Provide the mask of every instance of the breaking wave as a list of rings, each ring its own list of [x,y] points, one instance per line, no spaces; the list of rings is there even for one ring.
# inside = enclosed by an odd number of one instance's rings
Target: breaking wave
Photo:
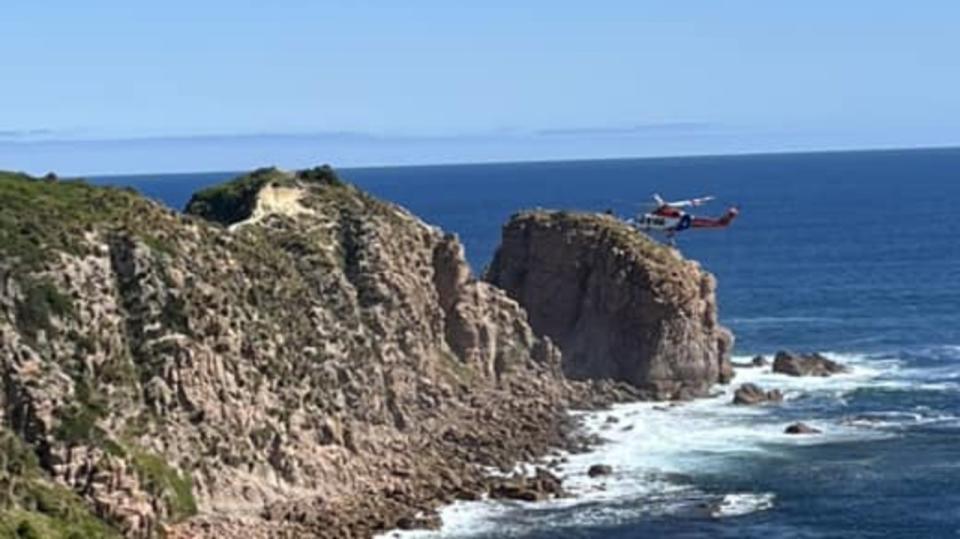
[[[524,536],[547,529],[560,533],[564,529],[625,524],[654,515],[712,519],[736,518],[776,508],[775,492],[724,491],[698,484],[697,478],[705,474],[732,473],[750,455],[778,455],[791,447],[877,440],[903,435],[901,431],[921,425],[958,425],[958,417],[921,405],[908,409],[859,410],[849,404],[859,392],[921,391],[936,392],[957,390],[959,385],[950,378],[960,374],[960,365],[942,364],[931,369],[910,366],[898,355],[874,355],[825,352],[827,356],[848,365],[851,371],[825,378],[787,376],[771,372],[771,367],[739,367],[733,384],[717,387],[711,397],[684,403],[642,402],[622,404],[601,412],[572,412],[581,417],[585,429],[602,437],[606,442],[583,454],[561,454],[563,463],[554,468],[572,497],[538,503],[487,501],[455,503],[440,510],[444,525],[440,531],[391,532],[383,537],[423,538],[448,537]],[[732,406],[732,392],[745,381],[783,391],[786,401],[780,406]],[[824,432],[814,436],[793,436],[783,433],[786,425],[799,420]],[[609,464],[615,472],[601,478],[589,478],[586,472],[592,464]],[[749,362],[749,357],[734,357],[735,362]],[[960,346],[947,352],[960,354]]]

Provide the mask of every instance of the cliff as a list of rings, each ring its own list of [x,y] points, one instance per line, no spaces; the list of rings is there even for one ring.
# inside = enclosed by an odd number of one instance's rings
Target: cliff
[[[147,537],[164,531],[171,536],[364,535],[401,525],[417,525],[411,518],[457,496],[482,495],[480,464],[506,467],[565,441],[563,408],[581,391],[562,380],[558,349],[533,333],[522,308],[502,291],[471,276],[460,242],[395,205],[382,202],[339,180],[331,169],[325,167],[296,173],[265,169],[195,195],[182,215],[128,191],[0,173],[0,373],[2,377],[0,433],[0,535]]]
[[[488,271],[487,280],[505,290],[527,310],[532,327],[538,335],[549,336],[563,351],[563,371],[573,379],[611,379],[626,382],[644,391],[648,397],[662,399],[702,396],[713,383],[725,383],[733,376],[729,358],[733,335],[718,323],[714,277],[694,262],[686,260],[674,249],[657,243],[620,220],[608,215],[542,211],[534,211],[517,214],[504,226],[502,242]]]
[[[181,214],[128,191],[0,172],[0,537],[229,537],[363,537],[392,528],[436,525],[437,505],[487,495],[539,500],[562,491],[559,480],[542,469],[532,478],[490,479],[483,467],[507,468],[558,447],[582,447],[564,410],[639,396],[625,381],[655,397],[689,396],[728,376],[729,333],[717,324],[712,276],[610,217],[551,213],[524,213],[509,222],[488,283],[472,276],[457,238],[428,225],[399,206],[380,201],[341,181],[329,166],[296,172],[262,169],[195,194]]]

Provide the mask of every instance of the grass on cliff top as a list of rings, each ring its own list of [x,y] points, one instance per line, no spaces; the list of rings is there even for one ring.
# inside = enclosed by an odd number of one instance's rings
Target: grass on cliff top
[[[132,189],[92,186],[81,180],[59,181],[33,178],[25,174],[0,171],[0,256],[25,269],[36,269],[41,265],[51,250],[59,250],[78,255],[85,255],[83,234],[103,225],[118,226],[134,226],[143,222],[146,212],[157,209]],[[144,231],[149,233],[148,226],[143,224]]]
[[[121,537],[116,530],[96,517],[81,498],[68,489],[49,480],[42,471],[32,450],[13,433],[5,429],[0,429],[0,538],[61,538],[68,539]]]
[[[676,255],[671,248],[656,241],[641,231],[637,230],[621,219],[615,216],[599,213],[568,211],[557,211],[537,210],[518,213],[511,218],[510,222],[530,220],[551,225],[562,226],[575,230],[581,234],[595,235],[599,238],[609,240],[616,246],[633,253],[642,254],[645,258],[664,263],[678,260]]]
[[[256,205],[257,195],[262,188],[268,184],[283,186],[293,185],[298,180],[307,184],[344,185],[330,165],[325,165],[291,174],[272,167],[259,169],[224,183],[195,192],[185,207],[184,213],[198,216],[211,221],[226,225],[245,220],[251,215]]]
[[[15,307],[18,329],[29,338],[33,338],[42,330],[50,332],[52,328],[51,318],[71,315],[74,309],[70,298],[59,291],[52,281],[35,275],[52,251],[63,251],[80,255],[84,254],[83,234],[99,224],[114,221],[134,205],[138,195],[126,190],[95,187],[80,181],[58,181],[33,178],[24,174],[0,172],[0,260],[18,275],[24,296],[17,300]]]
[[[0,171],[0,263],[14,273],[23,289],[23,297],[16,304],[18,329],[28,337],[35,337],[40,330],[52,331],[51,316],[65,317],[73,313],[73,306],[69,297],[60,292],[51,279],[37,276],[59,252],[80,256],[91,255],[91,245],[84,236],[89,232],[106,230],[125,230],[138,236],[148,245],[157,250],[171,252],[175,246],[160,239],[158,227],[165,213],[158,205],[147,200],[133,190],[89,185],[82,180],[60,181],[48,178],[38,179],[25,174]]]

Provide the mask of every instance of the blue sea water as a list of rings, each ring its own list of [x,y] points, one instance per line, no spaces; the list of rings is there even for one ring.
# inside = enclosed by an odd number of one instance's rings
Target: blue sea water
[[[726,204],[739,204],[743,213],[729,230],[684,232],[678,239],[679,248],[717,276],[721,320],[737,334],[736,355],[770,354],[777,350],[824,351],[853,366],[854,373],[827,380],[798,380],[755,369],[741,369],[737,378],[786,389],[787,401],[780,406],[746,411],[729,405],[729,394],[664,411],[643,403],[614,410],[631,430],[609,431],[596,416],[586,421],[612,441],[594,454],[571,459],[565,470],[578,499],[550,504],[465,504],[444,512],[448,524],[438,536],[477,537],[812,537],[960,537],[960,220],[955,209],[960,198],[960,150],[916,150],[356,169],[341,170],[342,176],[380,197],[400,203],[427,221],[459,234],[477,272],[489,262],[506,218],[519,209],[535,207],[636,212],[654,191],[669,199],[714,194],[719,200],[701,211],[720,214]],[[195,189],[232,177],[234,173],[98,177],[96,183],[129,185],[178,209]],[[592,461],[613,463],[616,473],[600,485],[582,480],[582,468]],[[818,426],[825,434],[800,440],[782,434],[783,427],[796,419]]]

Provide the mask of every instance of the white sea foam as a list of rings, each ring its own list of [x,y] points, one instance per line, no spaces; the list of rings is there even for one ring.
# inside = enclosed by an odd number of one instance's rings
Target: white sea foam
[[[775,507],[774,492],[705,492],[698,489],[691,478],[701,473],[722,471],[736,465],[744,455],[774,453],[785,447],[875,439],[897,435],[882,426],[904,421],[916,424],[936,414],[922,412],[893,412],[849,417],[835,413],[853,391],[865,387],[911,387],[928,382],[903,376],[903,365],[897,360],[827,352],[829,356],[849,366],[851,371],[829,377],[792,377],[773,373],[770,367],[738,368],[733,385],[717,387],[712,397],[679,404],[640,402],[622,404],[601,412],[573,412],[582,418],[584,428],[608,441],[588,453],[566,455],[567,461],[556,470],[573,497],[538,503],[484,501],[459,502],[440,510],[444,525],[440,531],[391,532],[390,537],[417,538],[521,535],[526,531],[547,528],[559,530],[569,526],[612,525],[651,514],[687,514],[694,508],[714,518],[732,518]],[[776,413],[779,407],[731,405],[734,388],[749,381],[766,388],[780,388],[785,394],[787,408],[811,411],[802,421],[824,432],[814,436],[793,436],[783,433],[788,422]],[[609,464],[615,472],[601,478],[588,478],[587,469],[597,463]],[[737,362],[749,361],[749,357],[736,357]]]
[[[775,495],[771,493],[758,494],[748,493],[734,493],[724,495],[720,502],[714,508],[710,515],[718,518],[740,516],[772,508],[774,503]]]

